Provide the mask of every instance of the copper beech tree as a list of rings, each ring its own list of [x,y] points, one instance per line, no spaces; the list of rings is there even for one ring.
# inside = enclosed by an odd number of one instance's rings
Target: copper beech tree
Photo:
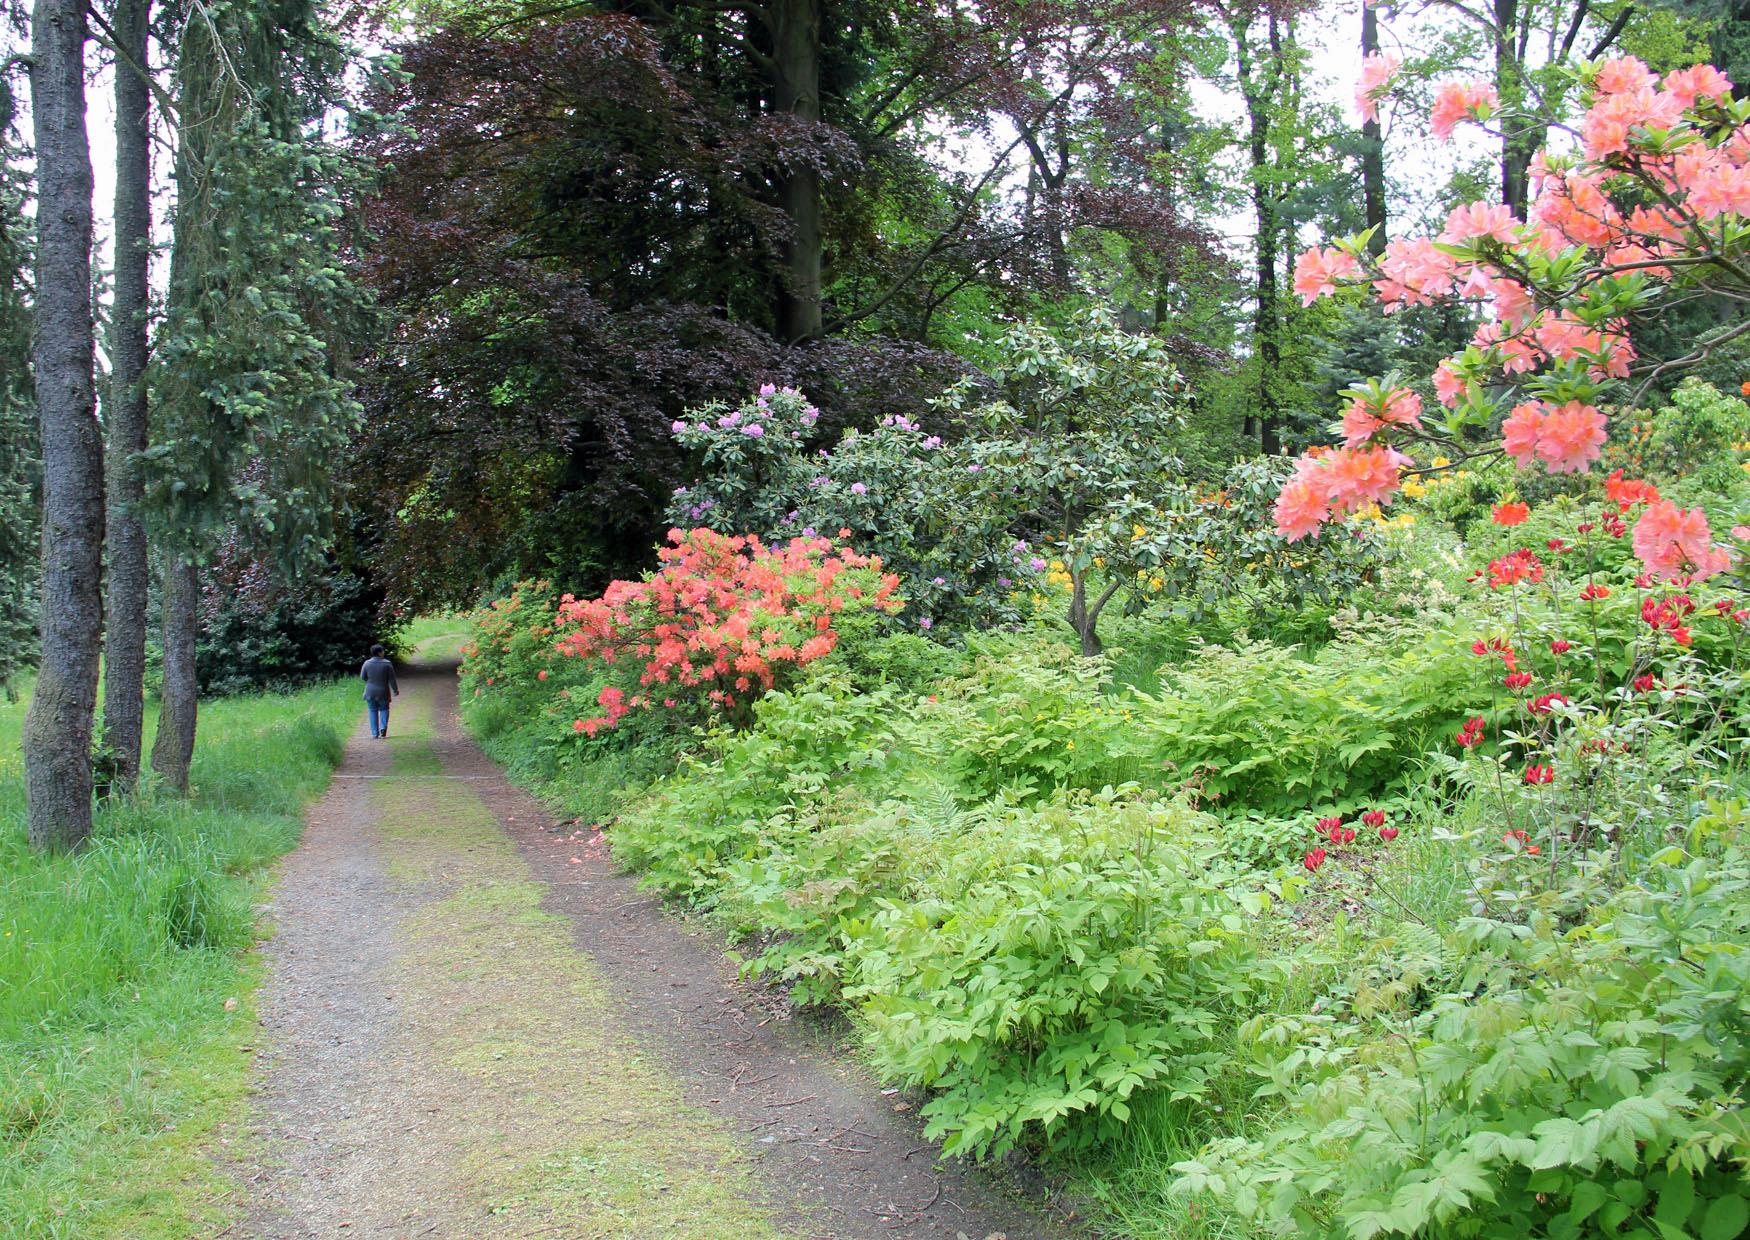
[[[1122,145],[1146,173],[1151,141],[1120,88],[1156,54],[1150,39],[1196,18],[1185,0],[1111,0],[1083,6],[984,4],[929,6],[807,0],[770,4],[455,5],[399,47],[403,72],[374,102],[398,123],[370,139],[371,158],[396,170],[368,210],[367,278],[399,318],[393,338],[370,362],[363,454],[380,466],[371,508],[385,540],[373,557],[393,601],[467,601],[506,572],[562,572],[578,583],[629,575],[644,561],[683,463],[667,429],[689,409],[766,382],[800,388],[820,402],[822,436],[921,408],[966,368],[949,350],[965,341],[957,297],[987,318],[1071,282],[1078,239],[1116,236],[1155,255],[1200,243],[1166,191],[1140,174],[1117,184],[1095,165]],[[944,167],[935,146],[947,132],[981,137],[972,167]]]

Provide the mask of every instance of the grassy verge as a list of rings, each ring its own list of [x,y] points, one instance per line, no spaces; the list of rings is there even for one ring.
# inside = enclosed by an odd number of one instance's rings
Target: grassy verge
[[[461,659],[461,649],[469,637],[469,627],[466,617],[452,614],[417,617],[396,634],[394,645],[399,656],[411,660],[437,662],[457,660]]]
[[[35,855],[24,845],[23,794],[14,740],[0,768],[0,1235],[5,1237],[182,1236],[215,1231],[227,1187],[206,1156],[221,1123],[235,1114],[246,1090],[257,966],[249,956],[263,869],[297,842],[304,804],[325,785],[357,710],[357,691],[348,683],[288,695],[225,699],[204,710],[189,801],[152,798],[104,809],[92,843],[75,857]],[[15,737],[23,702],[0,706],[0,736]]]

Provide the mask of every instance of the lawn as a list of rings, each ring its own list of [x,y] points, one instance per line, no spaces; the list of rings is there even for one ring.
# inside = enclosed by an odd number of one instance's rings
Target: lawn
[[[24,836],[24,798],[17,744],[25,702],[0,706],[0,1237],[148,1237],[210,1234],[224,1225],[227,1185],[208,1151],[243,1111],[254,1032],[256,905],[273,863],[298,841],[303,807],[326,784],[358,706],[353,685],[339,683],[292,694],[225,699],[204,707],[188,801],[152,795],[102,808],[91,843],[74,857],[29,852]]]

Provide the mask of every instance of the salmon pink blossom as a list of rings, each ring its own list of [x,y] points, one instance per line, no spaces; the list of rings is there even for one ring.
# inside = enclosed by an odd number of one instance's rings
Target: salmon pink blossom
[[[1635,554],[1652,574],[1671,580],[1682,578],[1700,582],[1721,572],[1730,566],[1731,555],[1723,549],[1715,546],[1705,513],[1698,507],[1686,511],[1667,501],[1661,500],[1648,506],[1635,526],[1633,541]]]
[[[1596,408],[1578,401],[1570,401],[1547,412],[1539,429],[1536,453],[1551,474],[1587,472],[1592,462],[1599,458],[1606,438],[1604,417]]]
[[[1729,96],[1734,88],[1731,80],[1713,65],[1697,65],[1690,68],[1668,72],[1663,81],[1664,88],[1686,109],[1693,107],[1698,100],[1710,100]]]
[[[1620,56],[1604,60],[1599,64],[1592,83],[1596,95],[1601,96],[1636,92],[1650,89],[1658,84],[1659,79],[1641,59],[1631,56]]]
[[[1536,402],[1527,402],[1516,405],[1503,425],[1503,448],[1507,455],[1513,458],[1521,468],[1528,468],[1536,455],[1537,445],[1544,418],[1542,407]]]
[[[1363,59],[1361,75],[1355,89],[1355,105],[1363,121],[1370,122],[1376,120],[1378,104],[1401,66],[1401,57],[1389,52],[1375,51],[1370,53]]]
[[[1453,209],[1449,214],[1439,240],[1448,244],[1460,244],[1466,241],[1488,239],[1511,245],[1517,238],[1518,221],[1513,218],[1510,208],[1503,205],[1476,202],[1462,205]]]
[[[1345,412],[1343,423],[1346,447],[1355,448],[1367,442],[1379,431],[1390,426],[1401,426],[1418,430],[1421,426],[1421,397],[1408,388],[1399,387],[1388,390],[1376,398],[1366,394],[1357,396]]]
[[[1338,281],[1354,277],[1359,270],[1355,256],[1336,249],[1322,249],[1313,248],[1305,251],[1296,259],[1293,282],[1294,290],[1308,307],[1321,296],[1335,291]]]
[[[1498,105],[1498,94],[1493,86],[1479,80],[1466,83],[1448,83],[1442,86],[1436,96],[1431,115],[1431,126],[1434,136],[1442,140],[1449,140],[1457,124],[1466,119],[1486,119]]]

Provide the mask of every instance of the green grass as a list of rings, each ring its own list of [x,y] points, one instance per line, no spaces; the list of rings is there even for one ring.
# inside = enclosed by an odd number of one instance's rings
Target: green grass
[[[229,1188],[209,1153],[222,1125],[238,1113],[247,1088],[258,966],[250,956],[263,868],[294,845],[305,803],[325,785],[359,706],[349,682],[292,695],[227,699],[204,708],[189,801],[154,797],[104,808],[90,844],[76,856],[35,855],[26,847],[16,739],[23,703],[0,707],[0,948],[0,1237],[168,1237],[211,1233]]]
[[[462,649],[471,635],[466,616],[450,613],[415,618],[396,634],[394,641],[396,652],[402,657],[413,661],[434,662],[459,661]]]

